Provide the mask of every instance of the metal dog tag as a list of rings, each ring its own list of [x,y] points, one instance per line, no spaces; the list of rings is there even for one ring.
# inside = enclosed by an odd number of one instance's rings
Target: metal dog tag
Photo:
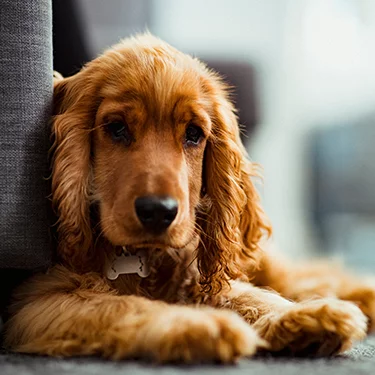
[[[135,273],[144,278],[149,276],[150,272],[149,265],[148,267],[146,252],[143,250],[138,251],[135,255],[132,255],[127,252],[125,248],[123,248],[123,253],[119,256],[116,255],[110,264],[108,265],[106,273],[107,278],[111,280],[115,280],[119,275],[124,274],[133,274]]]

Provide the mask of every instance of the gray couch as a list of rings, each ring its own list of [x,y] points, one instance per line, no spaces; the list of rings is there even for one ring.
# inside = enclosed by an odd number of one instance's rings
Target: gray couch
[[[52,37],[51,0],[0,0],[0,171],[0,269],[35,269],[47,266],[51,258],[51,246],[48,221],[49,202],[46,198],[49,193],[47,177],[49,173],[47,156],[49,145],[49,120],[52,97]]]
[[[0,0],[0,274],[2,282],[0,284],[0,316],[1,316],[12,288],[32,272],[46,267],[50,264],[52,253],[52,241],[50,241],[50,205],[46,198],[49,193],[49,183],[46,178],[50,172],[47,157],[49,145],[49,121],[52,98],[52,31],[51,0]]]

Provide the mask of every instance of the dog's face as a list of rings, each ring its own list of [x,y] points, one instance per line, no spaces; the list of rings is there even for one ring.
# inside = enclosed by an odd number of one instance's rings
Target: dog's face
[[[103,234],[115,245],[149,246],[181,248],[191,241],[195,231],[195,217],[201,194],[203,161],[206,141],[211,131],[211,121],[208,113],[209,99],[204,93],[204,81],[197,75],[193,78],[187,69],[182,69],[175,60],[168,60],[165,53],[161,53],[139,67],[138,59],[131,59],[118,75],[116,82],[101,88],[102,100],[96,113],[92,143],[93,159],[93,180],[94,194],[100,208],[100,218]],[[139,79],[127,79],[136,71]],[[168,66],[160,66],[161,61]]]
[[[252,169],[240,140],[239,130],[233,107],[229,100],[225,84],[199,61],[176,50],[165,43],[149,35],[123,41],[90,63],[73,77],[57,80],[54,90],[54,106],[55,114],[53,124],[54,146],[52,180],[53,202],[59,216],[59,252],[64,262],[72,268],[89,270],[95,257],[97,229],[114,246],[161,248],[171,247],[177,249],[184,247],[199,234],[201,246],[197,247],[198,263],[202,284],[206,290],[217,291],[228,278],[238,276],[238,266],[241,256],[255,257],[258,242],[267,226],[263,221],[257,194],[250,180]],[[93,203],[99,206],[99,223],[92,223],[89,206]]]

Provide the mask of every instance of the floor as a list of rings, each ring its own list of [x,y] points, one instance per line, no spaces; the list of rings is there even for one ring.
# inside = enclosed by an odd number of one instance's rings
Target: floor
[[[178,375],[189,374],[218,375],[222,374],[229,375],[249,374],[264,375],[279,374],[282,370],[282,375],[328,375],[353,375],[370,375],[375,374],[375,336],[372,336],[346,354],[339,357],[326,359],[302,359],[280,358],[257,358],[240,361],[237,365],[227,366],[220,365],[186,366],[167,365],[159,366],[132,361],[112,362],[94,358],[57,359],[5,353],[0,353],[0,375],[57,375],[61,374],[82,375],[115,375],[120,374],[143,375],[149,374]]]

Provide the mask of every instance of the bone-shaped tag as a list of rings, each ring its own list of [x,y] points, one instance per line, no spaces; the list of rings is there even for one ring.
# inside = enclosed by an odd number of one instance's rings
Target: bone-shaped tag
[[[127,253],[123,253],[119,256],[116,255],[107,267],[106,274],[107,278],[111,280],[115,280],[121,274],[132,274],[137,273],[141,277],[146,278],[150,273],[149,265],[148,267],[146,252],[140,249],[135,255],[131,255]]]

